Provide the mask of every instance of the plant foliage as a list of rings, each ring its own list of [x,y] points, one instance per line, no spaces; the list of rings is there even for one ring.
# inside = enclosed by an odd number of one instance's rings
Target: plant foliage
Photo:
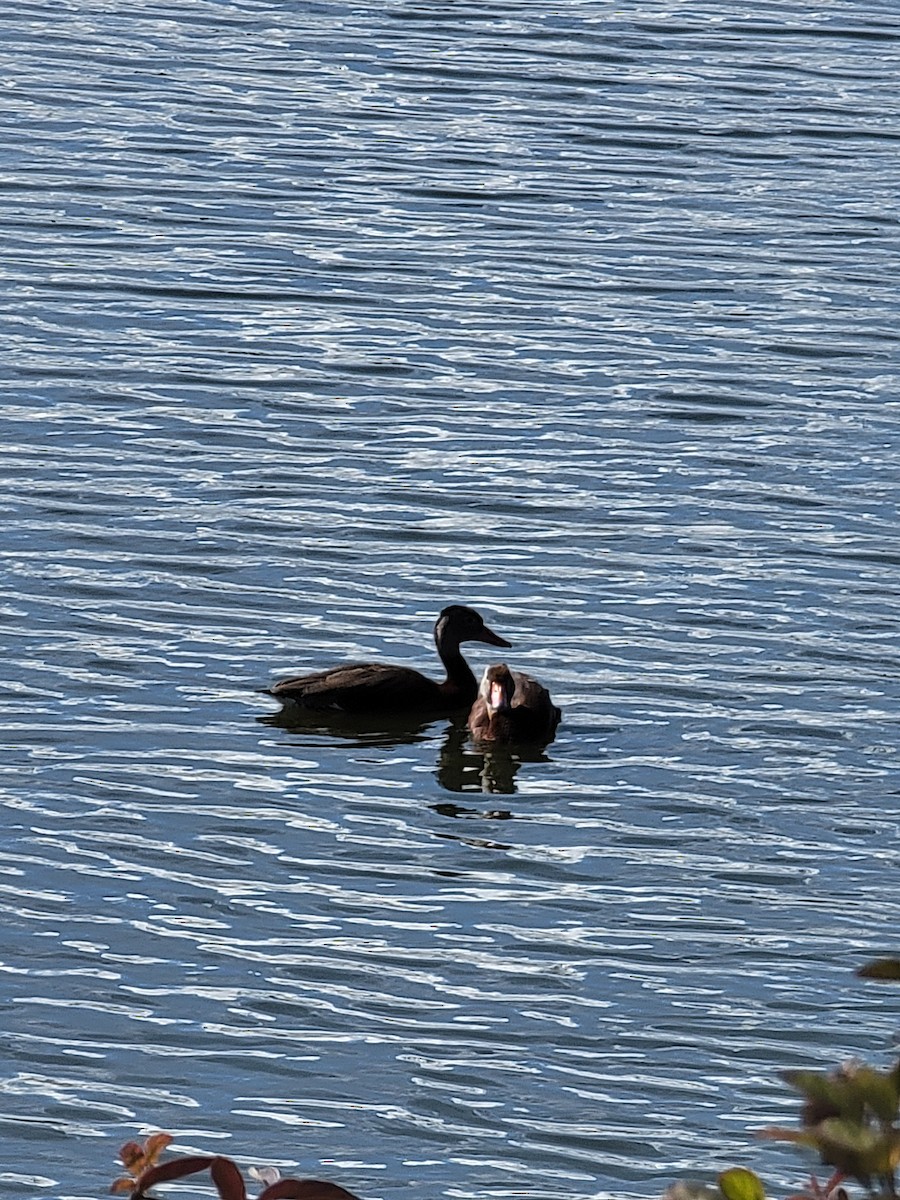
[[[110,1189],[114,1193],[128,1192],[130,1200],[152,1200],[146,1193],[155,1185],[208,1171],[221,1200],[247,1200],[247,1190],[241,1171],[233,1160],[224,1156],[195,1155],[178,1157],[163,1163],[158,1162],[160,1154],[173,1140],[169,1134],[159,1133],[150,1136],[143,1145],[133,1142],[126,1143],[121,1149],[120,1158],[129,1174],[116,1180]],[[256,1200],[359,1200],[356,1196],[339,1186],[326,1181],[280,1178],[267,1184],[259,1194]]]

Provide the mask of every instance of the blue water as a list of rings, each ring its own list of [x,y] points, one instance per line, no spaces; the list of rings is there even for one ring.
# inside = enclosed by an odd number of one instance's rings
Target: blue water
[[[0,155],[2,619],[0,908],[0,1181],[4,1195],[90,1200],[107,1192],[120,1143],[165,1128],[180,1152],[208,1152],[336,1182],[364,1197],[644,1198],[739,1162],[758,1169],[773,1196],[799,1190],[813,1160],[753,1136],[759,1126],[794,1123],[798,1106],[777,1074],[789,1066],[829,1067],[851,1055],[886,1064],[898,1022],[897,995],[852,974],[869,957],[897,949],[900,487],[896,174],[900,19],[889,4],[754,5],[336,3],[13,3],[0,22],[5,137]],[[273,703],[255,691],[279,676],[355,659],[395,660],[438,676],[430,629],[450,602],[473,604],[564,710],[557,740],[534,754],[483,754],[447,719],[385,731],[272,726]],[[499,653],[476,644],[469,657],[478,672]]]

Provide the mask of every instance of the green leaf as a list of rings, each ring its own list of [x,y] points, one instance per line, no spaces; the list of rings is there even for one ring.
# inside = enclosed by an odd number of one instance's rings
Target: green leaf
[[[863,1115],[863,1106],[845,1071],[827,1073],[805,1070],[785,1071],[782,1076],[790,1086],[804,1095],[805,1101],[802,1117],[804,1125],[815,1126],[825,1119],[838,1116],[859,1121]]]
[[[839,1119],[830,1119],[821,1123],[816,1131],[820,1154],[823,1161],[854,1177],[866,1187],[872,1177],[890,1172],[893,1168],[897,1134],[892,1131],[882,1132],[870,1126],[861,1126],[855,1122]]]
[[[766,1200],[765,1189],[760,1179],[755,1173],[748,1169],[737,1167],[722,1172],[718,1178],[719,1187],[726,1200]]]
[[[884,1123],[893,1122],[897,1116],[898,1104],[898,1079],[895,1071],[883,1072],[869,1066],[861,1065],[854,1070],[850,1080],[853,1091],[861,1104],[873,1113],[878,1120]]]

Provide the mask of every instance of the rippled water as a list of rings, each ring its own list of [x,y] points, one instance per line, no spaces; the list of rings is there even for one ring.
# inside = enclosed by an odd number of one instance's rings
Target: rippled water
[[[5,1195],[102,1196],[121,1141],[160,1127],[191,1148],[337,1181],[365,1197],[653,1197],[668,1181],[742,1161],[794,1191],[811,1165],[791,1150],[753,1142],[752,1129],[797,1114],[777,1071],[857,1054],[882,1062],[898,1023],[896,996],[853,978],[852,967],[897,945],[900,485],[897,325],[898,16],[894,5],[414,3],[15,1],[3,18],[2,285],[2,690],[0,1016],[3,1039],[0,1175]],[[533,756],[478,755],[457,722],[382,731],[272,726],[260,688],[279,675],[355,658],[386,658],[437,673],[430,627],[447,602],[470,602],[514,645],[509,660],[545,681],[565,714],[556,742]],[[473,646],[476,670],[498,652]]]

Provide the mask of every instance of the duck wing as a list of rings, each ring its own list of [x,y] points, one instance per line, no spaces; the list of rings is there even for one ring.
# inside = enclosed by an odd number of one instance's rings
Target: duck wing
[[[552,736],[560,720],[561,710],[553,704],[548,690],[541,684],[525,673],[512,672],[516,684],[511,710],[520,729],[533,736],[546,734]]]
[[[283,702],[292,702],[307,708],[348,712],[394,712],[436,704],[440,698],[438,685],[414,669],[386,664],[357,663],[344,665],[309,675],[285,679],[273,685],[268,692]]]
[[[515,683],[515,688],[512,700],[512,706],[520,706],[537,709],[543,708],[549,701],[549,692],[537,681],[523,672],[512,672]]]

